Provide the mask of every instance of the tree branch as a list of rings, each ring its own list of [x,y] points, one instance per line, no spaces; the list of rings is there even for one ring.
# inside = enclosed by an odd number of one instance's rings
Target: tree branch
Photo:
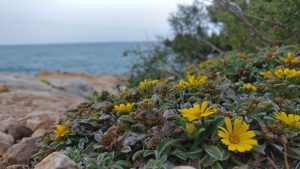
[[[243,13],[237,5],[233,5],[228,1],[230,0],[216,0],[214,1],[230,13],[236,18],[244,23],[244,24],[252,33],[257,39],[259,43],[263,45],[274,44],[280,43],[280,40],[274,40],[265,36],[254,27],[250,21],[245,18]],[[256,19],[258,19],[257,17]]]

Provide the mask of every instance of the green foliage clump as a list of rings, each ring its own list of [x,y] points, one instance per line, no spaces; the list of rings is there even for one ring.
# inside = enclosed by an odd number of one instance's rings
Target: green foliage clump
[[[63,151],[78,164],[88,169],[105,168],[170,168],[176,165],[191,165],[203,168],[228,168],[245,165],[251,168],[297,167],[300,157],[300,99],[300,71],[299,58],[300,50],[299,46],[286,46],[279,48],[265,48],[256,53],[241,53],[233,52],[209,59],[199,64],[194,64],[186,68],[177,79],[145,80],[139,83],[137,87],[122,89],[115,95],[95,92],[90,102],[81,104],[76,108],[66,112],[66,119],[61,121],[61,125],[67,129],[57,136],[57,131],[47,135],[41,143],[45,148],[33,157],[37,162],[43,157],[53,151]],[[242,139],[239,135],[248,130],[253,136],[249,137],[251,144],[243,143],[242,147],[232,148],[225,144],[221,133],[221,127],[228,128],[228,120],[233,122],[241,120],[244,128],[233,134],[227,139],[232,143],[239,144]],[[284,112],[289,115],[290,119],[279,118],[275,112]],[[197,104],[201,105],[201,110],[195,108]],[[294,59],[293,63],[289,61],[292,57]],[[203,102],[209,104],[203,107]],[[288,54],[291,58],[287,59]]]
[[[244,50],[254,50],[261,47],[276,45],[298,44],[300,42],[300,38],[299,34],[300,28],[299,22],[297,22],[300,18],[300,14],[299,9],[300,5],[300,1],[290,0],[285,1],[277,0],[251,0],[247,1],[243,0],[214,0],[212,5],[209,7],[210,15],[213,18],[214,22],[219,22],[223,23],[223,29],[220,35],[221,42],[231,46],[233,49]]]
[[[300,40],[300,14],[299,10],[300,6],[300,1],[296,0],[238,0],[213,0],[210,4],[206,4],[199,0],[195,0],[193,4],[189,5],[179,5],[177,11],[171,14],[169,21],[170,26],[173,31],[172,36],[162,39],[159,51],[155,50],[145,58],[144,54],[138,53],[137,56],[142,56],[140,62],[134,65],[131,73],[132,75],[130,79],[131,84],[136,85],[136,82],[143,78],[158,78],[162,72],[172,72],[180,70],[190,64],[204,60],[210,55],[221,54],[232,50],[252,52],[257,52],[258,48],[282,45],[299,44]],[[149,60],[156,63],[149,67]],[[164,66],[158,66],[158,63],[165,63]],[[161,51],[164,51],[162,56]]]

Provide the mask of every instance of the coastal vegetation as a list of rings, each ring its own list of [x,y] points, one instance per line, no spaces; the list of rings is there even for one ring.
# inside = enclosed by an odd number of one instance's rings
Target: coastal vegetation
[[[123,88],[115,95],[104,92],[100,93],[95,92],[90,102],[84,103],[75,108],[65,112],[67,118],[62,120],[50,134],[41,142],[45,148],[33,157],[37,160],[53,151],[62,150],[73,160],[78,164],[90,169],[97,168],[128,168],[132,167],[157,168],[169,168],[173,166],[182,164],[205,167],[224,168],[245,165],[251,168],[260,168],[265,167],[274,168],[278,167],[295,168],[299,165],[300,149],[299,143],[300,137],[300,111],[299,107],[300,85],[299,55],[299,46],[286,46],[282,47],[266,48],[256,53],[241,53],[233,52],[208,59],[198,64],[191,65],[182,72],[183,76],[173,79],[164,78],[153,80],[146,79],[133,88]]]
[[[145,53],[141,51],[131,51],[140,57],[133,67],[129,80],[129,87],[120,87],[115,94],[104,91],[94,92],[89,102],[83,103],[72,109],[66,111],[65,116],[55,128],[39,142],[42,149],[32,157],[32,165],[36,164],[48,155],[55,151],[62,151],[78,165],[88,169],[107,168],[139,168],[152,169],[171,168],[178,165],[188,165],[198,168],[232,168],[238,166],[249,168],[298,168],[300,164],[300,99],[300,66],[299,25],[300,14],[298,10],[300,5],[299,1],[237,0],[214,0],[209,5],[196,1],[191,5],[180,5],[177,12],[172,14],[169,21],[174,32],[173,36],[162,40],[152,51]],[[216,29],[207,28],[208,23]]]

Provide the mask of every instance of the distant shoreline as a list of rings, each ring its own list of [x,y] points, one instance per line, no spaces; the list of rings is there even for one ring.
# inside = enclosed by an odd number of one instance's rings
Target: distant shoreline
[[[0,75],[16,76],[33,77],[38,78],[49,77],[62,78],[63,81],[63,78],[78,77],[82,78],[83,77],[87,77],[91,78],[96,77],[113,77],[113,79],[118,79],[122,81],[126,80],[128,76],[128,74],[119,75],[107,74],[100,74],[82,71],[65,71],[59,70],[55,71],[47,70],[41,70],[39,71],[34,73],[20,72],[1,72],[0,70]]]
[[[24,43],[16,44],[0,44],[0,47],[8,47],[27,46],[48,46],[65,45],[83,45],[100,44],[111,44],[126,43],[130,44],[131,43],[147,43],[154,44],[160,42],[158,41],[99,41],[97,42],[58,42],[40,43],[34,43],[22,44]]]
[[[128,73],[118,74],[99,73],[96,73],[84,71],[74,71],[56,70],[38,70],[40,71],[32,72],[27,72],[9,71],[0,71],[0,74],[18,74],[26,76],[35,76],[37,75],[46,73],[47,74],[58,74],[75,75],[87,75],[100,76],[104,76],[121,77],[127,77],[129,75],[129,71]]]
[[[85,72],[78,72],[56,71],[48,71],[44,70],[33,74],[26,74],[13,72],[7,73],[9,72],[0,72],[0,84],[3,84],[8,86],[12,85],[15,86],[27,86],[32,84],[30,83],[41,83],[46,84],[50,86],[57,84],[71,83],[74,81],[89,85],[93,87],[96,91],[109,90],[113,91],[114,86],[118,84],[126,84],[128,76],[122,75],[104,75],[106,74],[101,75],[93,74]],[[18,81],[13,82],[12,79],[17,79],[24,82],[21,83],[23,84],[16,84],[14,83]]]

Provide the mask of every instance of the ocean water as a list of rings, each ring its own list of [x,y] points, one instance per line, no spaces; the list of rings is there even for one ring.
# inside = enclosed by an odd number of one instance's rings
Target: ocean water
[[[124,52],[129,49],[149,50],[152,47],[153,43],[149,42],[118,42],[110,43],[97,43],[75,44],[66,44],[44,45],[27,45],[5,46],[0,46],[0,72],[14,72],[32,74],[42,70],[57,71],[65,71],[86,72],[98,74],[110,74],[118,75],[130,72],[130,67],[137,57],[135,56],[123,56]]]

